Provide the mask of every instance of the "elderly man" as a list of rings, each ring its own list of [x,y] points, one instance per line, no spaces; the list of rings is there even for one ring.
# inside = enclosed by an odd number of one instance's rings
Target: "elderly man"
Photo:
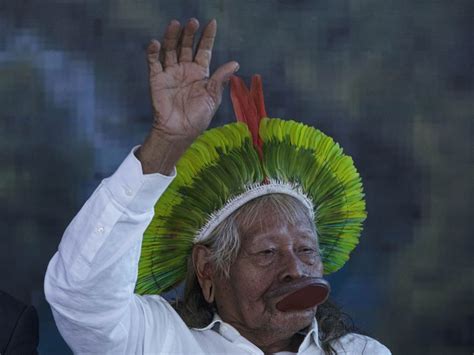
[[[346,326],[337,310],[326,303],[319,305],[329,287],[321,279],[323,271],[336,271],[347,259],[347,253],[355,246],[365,214],[358,175],[345,183],[343,175],[353,168],[351,160],[328,138],[315,130],[276,120],[262,119],[266,114],[259,80],[254,81],[250,94],[232,74],[240,67],[234,60],[222,65],[209,78],[209,66],[216,30],[216,20],[210,21],[204,29],[195,56],[193,52],[193,40],[199,25],[197,19],[190,19],[184,28],[174,19],[168,26],[162,45],[153,39],[147,50],[154,123],[143,145],[134,148],[115,173],[101,183],[66,230],[58,250],[49,265],[45,281],[45,292],[61,334],[75,353],[114,354],[303,354],[345,353],[389,354],[388,350],[374,339],[354,333]],[[220,104],[223,90],[228,80],[233,80],[234,89],[233,102],[237,117],[246,123],[235,123],[203,134]],[[172,287],[184,278],[186,282],[185,299],[173,307],[157,294]],[[311,149],[315,146],[327,159],[314,156]],[[317,225],[329,213],[333,219]],[[302,178],[296,183],[295,171],[301,171]],[[343,203],[333,198],[345,193]],[[341,203],[346,214],[341,218]],[[329,181],[322,185],[314,181]]]

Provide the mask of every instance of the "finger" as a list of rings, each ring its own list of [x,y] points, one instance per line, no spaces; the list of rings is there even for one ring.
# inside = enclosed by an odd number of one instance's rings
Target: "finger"
[[[150,43],[147,48],[147,59],[149,71],[150,76],[152,77],[162,72],[162,66],[159,59],[160,48],[161,46],[159,42],[157,40],[153,39]]]
[[[182,37],[179,55],[179,62],[191,62],[193,55],[193,46],[194,38],[195,34],[199,27],[199,23],[197,19],[191,18],[186,25]]]
[[[168,25],[167,30],[166,28],[162,49],[163,47],[164,64],[164,68],[172,65],[177,64],[177,55],[176,51],[178,42],[180,37],[181,27],[180,23],[176,20],[172,20]]]
[[[217,104],[220,104],[224,88],[229,81],[231,76],[239,69],[239,65],[236,61],[231,61],[219,67],[213,74],[210,78],[206,88],[208,92],[213,99]]]
[[[214,19],[208,23],[203,31],[198,47],[198,49],[194,61],[205,68],[209,68],[210,63],[212,54],[212,50],[216,34],[217,26],[216,20]]]

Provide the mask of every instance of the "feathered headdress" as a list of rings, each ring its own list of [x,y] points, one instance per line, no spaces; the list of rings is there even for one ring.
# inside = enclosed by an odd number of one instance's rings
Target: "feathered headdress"
[[[155,215],[144,234],[136,290],[139,294],[158,294],[175,286],[185,278],[188,257],[194,244],[205,240],[219,223],[244,204],[256,197],[271,193],[284,193],[297,198],[308,208],[317,228],[325,275],[331,273],[342,267],[357,244],[366,215],[362,183],[351,157],[344,154],[342,148],[329,137],[315,128],[296,122],[267,117],[265,109],[260,75],[253,75],[250,92],[241,78],[234,75],[231,79],[231,98],[238,122],[211,129],[199,136],[176,165],[177,176],[160,198],[155,207]]]

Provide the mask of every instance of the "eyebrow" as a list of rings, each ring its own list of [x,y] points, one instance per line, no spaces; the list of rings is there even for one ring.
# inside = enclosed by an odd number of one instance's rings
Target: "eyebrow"
[[[297,228],[299,229],[295,232],[305,239],[313,241],[314,240],[318,245],[319,243],[317,233],[316,233],[310,228]],[[259,239],[261,239],[267,237],[274,238],[276,234],[272,233],[266,233],[268,232],[261,233],[257,231],[253,234],[251,230],[247,231],[244,232],[246,233],[242,233],[242,237],[246,238],[251,237],[251,241],[253,242]]]

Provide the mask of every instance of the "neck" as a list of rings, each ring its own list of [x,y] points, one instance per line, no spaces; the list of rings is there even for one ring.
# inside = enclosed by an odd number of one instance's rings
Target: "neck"
[[[271,354],[282,351],[297,352],[305,336],[297,333],[290,336],[283,336],[274,332],[271,333],[254,331],[248,332],[242,329],[238,329],[241,335],[254,344],[266,354]]]

